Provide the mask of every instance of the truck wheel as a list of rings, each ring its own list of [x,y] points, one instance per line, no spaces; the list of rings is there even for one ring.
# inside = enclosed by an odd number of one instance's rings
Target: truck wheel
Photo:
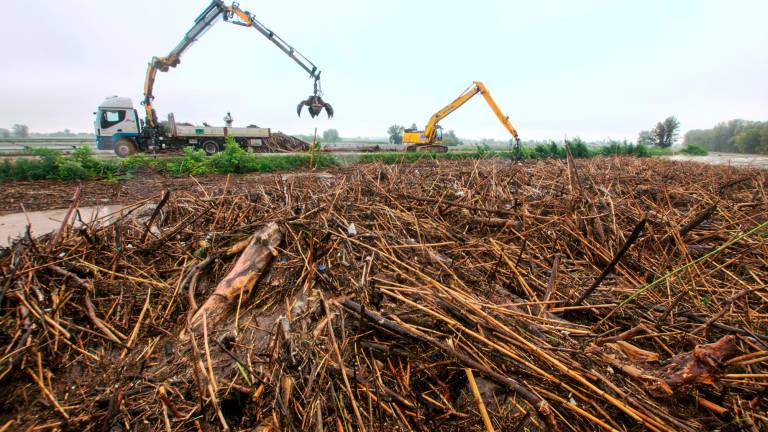
[[[135,142],[133,140],[126,138],[121,138],[114,144],[114,152],[118,157],[123,158],[133,155],[137,151]]]
[[[220,146],[217,142],[212,140],[208,140],[208,141],[203,142],[201,147],[205,152],[208,155],[212,155],[219,152],[220,150]]]

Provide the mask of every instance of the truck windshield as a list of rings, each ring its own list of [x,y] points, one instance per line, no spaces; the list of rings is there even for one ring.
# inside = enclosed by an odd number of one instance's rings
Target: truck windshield
[[[126,115],[126,111],[122,110],[102,110],[101,115],[101,128],[108,128],[113,126],[121,122],[125,119]]]

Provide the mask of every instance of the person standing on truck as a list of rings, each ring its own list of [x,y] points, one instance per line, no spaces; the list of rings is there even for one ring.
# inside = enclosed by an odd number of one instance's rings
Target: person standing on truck
[[[225,123],[228,128],[231,128],[233,124],[233,119],[230,112],[227,112],[227,114],[223,119]]]

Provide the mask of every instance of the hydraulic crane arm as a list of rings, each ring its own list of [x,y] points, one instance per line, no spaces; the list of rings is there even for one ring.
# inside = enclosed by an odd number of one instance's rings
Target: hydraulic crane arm
[[[212,0],[211,4],[197,18],[193,26],[184,36],[180,43],[165,57],[154,57],[148,66],[145,79],[143,104],[146,112],[146,125],[151,128],[156,127],[156,116],[152,103],[154,98],[153,89],[156,75],[158,71],[166,72],[172,67],[176,67],[180,62],[181,55],[208,30],[213,26],[220,17],[233,24],[254,28],[271,41],[307,72],[314,81],[314,93],[308,100],[321,105],[315,110],[316,106],[311,106],[311,113],[319,114],[321,108],[326,108],[330,116],[333,112],[329,105],[324,103],[320,97],[322,92],[319,87],[320,71],[315,65],[276,34],[256,20],[253,14],[239,8],[238,3],[233,3],[228,7],[223,0]]]
[[[438,123],[479,93],[483,95],[484,98],[492,110],[499,120],[510,133],[519,145],[519,138],[518,133],[509,120],[508,116],[504,115],[492,97],[486,86],[481,82],[476,81],[452,102],[433,115],[425,127],[424,134],[427,142],[432,143],[436,139]]]
[[[227,13],[225,19],[234,24],[251,27],[257,30],[297,63],[301,67],[317,82],[320,78],[321,71],[308,59],[272,31],[256,20],[252,13],[241,10],[235,2],[227,9]],[[233,15],[237,16],[238,20],[230,20]]]

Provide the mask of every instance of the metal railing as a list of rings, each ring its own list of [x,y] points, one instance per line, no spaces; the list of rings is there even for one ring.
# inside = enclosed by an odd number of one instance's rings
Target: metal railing
[[[27,150],[35,148],[44,148],[58,150],[66,152],[71,151],[78,147],[82,147],[87,146],[96,149],[96,142],[95,138],[81,137],[34,137],[30,138],[0,138],[0,154],[16,154],[23,153]]]

